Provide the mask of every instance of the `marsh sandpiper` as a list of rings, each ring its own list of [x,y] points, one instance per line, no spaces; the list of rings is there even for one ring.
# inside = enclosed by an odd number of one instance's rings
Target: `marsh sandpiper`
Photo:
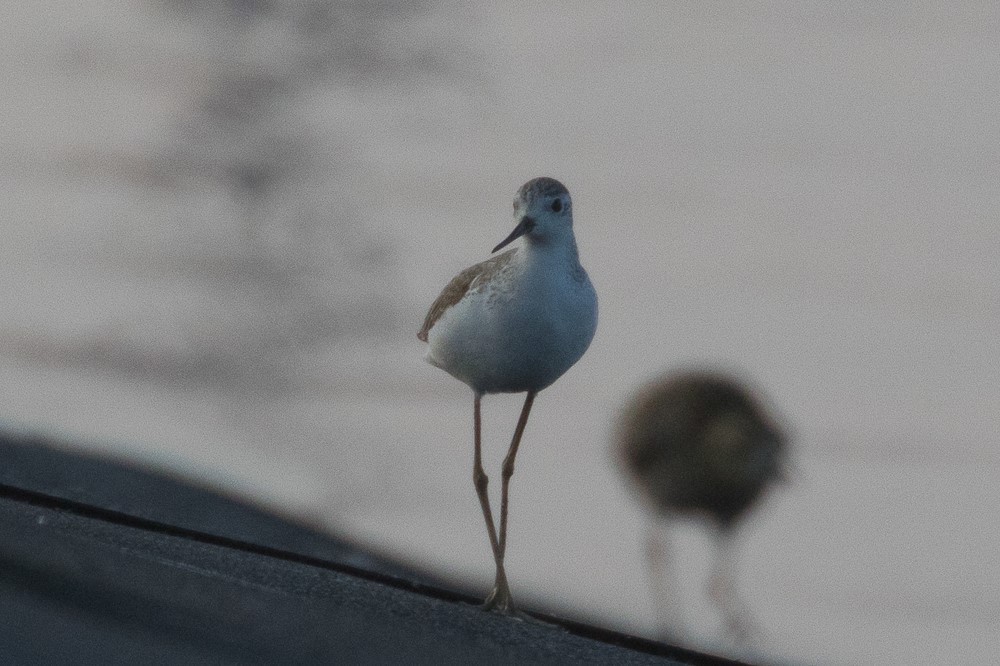
[[[508,485],[514,470],[514,461],[535,396],[565,373],[587,350],[595,333],[598,316],[597,295],[580,261],[573,231],[572,202],[567,188],[555,179],[543,177],[530,180],[519,189],[514,200],[515,229],[491,251],[495,253],[521,237],[521,245],[464,270],[452,279],[434,302],[417,337],[429,344],[426,360],[468,385],[474,393],[474,447],[473,480],[486,524],[496,568],[494,587],[484,607],[506,613],[515,611],[504,566],[507,537]],[[488,478],[482,466],[480,402],[484,393],[527,393],[502,470],[499,531],[494,523],[487,490]]]

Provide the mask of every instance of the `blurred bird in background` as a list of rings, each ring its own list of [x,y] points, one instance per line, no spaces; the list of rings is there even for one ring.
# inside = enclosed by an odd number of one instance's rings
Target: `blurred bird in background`
[[[677,582],[670,571],[667,528],[671,520],[692,515],[709,521],[714,531],[716,554],[709,581],[709,594],[721,612],[727,630],[736,642],[746,645],[756,633],[749,610],[740,597],[735,580],[734,542],[738,525],[768,487],[783,478],[787,438],[757,397],[733,378],[711,372],[691,371],[665,374],[638,391],[627,404],[618,423],[613,452],[619,466],[655,517],[647,536],[646,551],[653,594],[665,638],[682,641],[685,633],[677,595]]]

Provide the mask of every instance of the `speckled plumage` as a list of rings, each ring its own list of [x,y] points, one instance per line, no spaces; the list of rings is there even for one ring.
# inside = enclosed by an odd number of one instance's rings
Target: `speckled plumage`
[[[448,283],[441,293],[431,306],[425,318],[423,326],[417,335],[418,339],[424,342],[428,342],[428,332],[447,310],[459,302],[470,292],[474,294],[491,285],[495,285],[500,275],[509,265],[517,249],[512,249],[497,256],[472,266],[462,271]]]

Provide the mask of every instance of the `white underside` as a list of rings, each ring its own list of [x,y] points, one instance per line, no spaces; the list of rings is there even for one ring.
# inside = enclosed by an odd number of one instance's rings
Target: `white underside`
[[[597,321],[597,299],[588,277],[580,281],[574,278],[575,261],[570,263],[560,257],[537,252],[532,257],[522,249],[506,271],[495,276],[493,283],[472,288],[462,300],[447,310],[429,331],[426,359],[481,393],[537,391],[549,386],[572,366],[586,351],[595,333]]]

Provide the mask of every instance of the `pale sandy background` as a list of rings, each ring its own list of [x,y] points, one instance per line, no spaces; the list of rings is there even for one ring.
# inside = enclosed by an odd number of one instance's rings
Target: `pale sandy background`
[[[588,355],[536,403],[514,481],[509,567],[515,594],[537,606],[631,632],[655,632],[639,547],[643,518],[607,459],[611,421],[628,392],[663,368],[706,362],[743,373],[769,397],[795,435],[794,482],[769,497],[745,531],[740,578],[764,631],[758,650],[775,661],[827,664],[993,663],[1000,653],[997,416],[1000,393],[997,223],[1000,218],[1000,11],[988,2],[650,2],[623,12],[617,3],[501,3],[493,9],[434,2],[323,3],[318,0],[6,2],[0,29],[0,421],[60,435],[100,451],[217,483],[485,592],[493,567],[471,482],[471,396],[465,387],[424,363],[415,333],[429,304],[451,274],[485,256],[511,228],[510,199],[521,182],[543,173],[563,179],[573,193],[580,253],[601,295],[601,325]],[[719,622],[702,594],[709,540],[693,526],[679,530],[685,602],[695,644],[721,650]],[[501,396],[485,403],[490,465],[497,472],[520,400]]]

